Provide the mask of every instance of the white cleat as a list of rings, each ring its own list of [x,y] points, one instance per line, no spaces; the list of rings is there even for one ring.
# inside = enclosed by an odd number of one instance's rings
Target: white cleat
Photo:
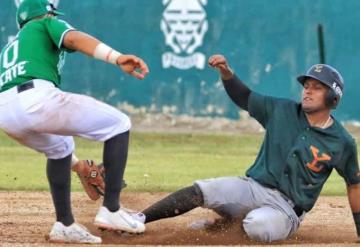
[[[146,218],[145,214],[129,209],[123,207],[122,210],[126,211],[129,215],[130,214],[133,219],[139,221],[144,224],[145,224]]]
[[[143,213],[139,212],[130,212],[130,215],[136,220],[144,224],[145,224],[146,217]]]
[[[145,227],[144,223],[137,218],[132,215],[136,214],[128,212],[122,208],[115,212],[110,212],[106,207],[102,206],[99,210],[95,218],[94,224],[101,229],[116,231],[122,231],[130,233],[142,233],[145,231]]]
[[[83,226],[79,224],[75,223],[69,226],[65,226],[60,222],[56,222],[53,226],[51,231],[49,235],[49,241],[55,243],[73,243],[94,244],[98,244],[102,243],[102,239],[99,237],[93,235]]]

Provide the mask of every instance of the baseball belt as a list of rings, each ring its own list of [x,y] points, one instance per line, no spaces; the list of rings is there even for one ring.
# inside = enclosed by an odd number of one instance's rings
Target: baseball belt
[[[33,80],[29,80],[31,81],[28,81],[22,84],[17,86],[17,92],[20,93],[29,89],[30,89],[34,88],[34,84]]]

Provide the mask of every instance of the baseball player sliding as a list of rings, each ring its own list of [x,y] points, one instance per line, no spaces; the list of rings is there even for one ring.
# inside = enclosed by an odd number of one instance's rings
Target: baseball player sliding
[[[126,164],[128,151],[129,131],[132,124],[127,116],[113,107],[87,96],[65,92],[60,89],[61,71],[64,64],[66,52],[78,51],[94,58],[99,59],[119,67],[123,71],[139,79],[143,79],[149,71],[143,60],[133,55],[124,55],[93,37],[87,34],[76,30],[66,22],[56,17],[63,14],[46,0],[23,0],[17,11],[17,21],[20,29],[15,39],[6,45],[2,50],[0,56],[0,128],[20,143],[26,146],[45,154],[47,158],[47,175],[56,212],[56,222],[53,226],[49,235],[50,241],[72,243],[101,243],[101,238],[93,235],[86,229],[75,222],[71,209],[70,198],[70,169],[74,144],[73,136],[79,136],[88,139],[104,142],[103,161],[106,174],[104,200],[95,218],[94,224],[104,229],[119,230],[134,233],[144,232],[145,228],[144,224],[134,218],[132,214],[120,207],[119,198],[123,175]]]
[[[302,99],[300,104],[291,100],[282,99],[261,95],[249,89],[233,72],[222,55],[215,55],[209,58],[209,65],[219,70],[224,87],[228,95],[236,105],[250,113],[266,130],[265,138],[254,164],[247,171],[245,177],[223,177],[196,181],[192,186],[184,188],[171,194],[143,211],[146,217],[146,223],[165,218],[179,215],[200,206],[211,209],[225,217],[234,218],[243,217],[242,223],[246,233],[252,239],[268,242],[285,239],[297,230],[306,213],[310,211],[314,205],[326,180],[334,168],[343,177],[347,185],[348,196],[356,227],[358,239],[360,235],[360,176],[357,157],[356,143],[350,135],[331,114],[331,110],[337,106],[342,96],[344,83],[341,74],[329,65],[319,64],[312,66],[305,75],[299,76],[298,80],[303,86]]]

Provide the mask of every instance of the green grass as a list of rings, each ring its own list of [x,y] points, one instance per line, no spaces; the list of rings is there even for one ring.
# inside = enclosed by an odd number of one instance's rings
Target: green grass
[[[198,179],[222,176],[235,176],[244,175],[246,170],[255,158],[262,140],[262,135],[207,135],[199,134],[131,133],[129,156],[125,176],[129,191],[172,191],[191,184]],[[1,132],[0,137],[0,154],[1,158],[0,179],[0,190],[48,190],[45,166],[46,159],[43,155],[22,146],[13,141]],[[97,161],[101,160],[102,154],[102,143],[92,142],[81,139],[76,139],[76,155],[82,159],[93,159]],[[345,195],[345,186],[342,178],[334,171],[324,188],[323,194],[330,195]],[[73,176],[72,190],[81,190],[81,186],[76,176]]]

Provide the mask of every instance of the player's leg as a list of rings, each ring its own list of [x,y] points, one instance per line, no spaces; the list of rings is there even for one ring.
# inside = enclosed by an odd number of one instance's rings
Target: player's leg
[[[257,182],[249,177],[249,183],[250,183],[252,192],[254,196],[254,201],[256,205],[246,216],[243,221],[244,228],[249,237],[257,240],[270,242],[271,241],[285,239],[291,234],[295,232],[298,228],[303,215],[301,217],[297,216],[293,208],[293,202],[287,198],[277,190],[266,187]]]
[[[260,241],[269,242],[277,240],[282,240],[287,238],[292,231],[293,227],[293,223],[291,219],[284,211],[269,206],[265,206],[253,210],[247,214],[243,221],[243,226],[245,231],[250,238]]]
[[[237,177],[226,177],[222,178],[216,178],[196,181],[194,185],[189,187],[184,188],[173,193],[144,210],[143,212],[146,217],[146,223],[164,218],[172,217],[180,215],[200,206],[212,209],[223,216],[228,217],[236,217],[242,214],[244,215],[249,211],[252,205],[250,197],[251,195],[246,179],[242,179]]]
[[[273,241],[287,238],[292,233],[296,231],[300,224],[300,220],[289,203],[284,198],[279,191],[264,187],[251,178],[239,178],[222,178],[198,181],[197,184],[199,185],[204,196],[204,206],[214,210],[224,217],[237,218],[241,218],[246,217],[243,221],[243,225],[247,234],[252,238],[262,241]]]
[[[67,226],[71,225],[74,221],[71,209],[70,193],[71,189],[71,170],[70,166],[72,153],[75,145],[72,137],[58,136],[56,135],[36,133],[28,131],[18,132],[16,139],[22,144],[44,154],[47,158],[47,176],[55,209],[56,216],[56,220]]]
[[[28,131],[15,132],[8,133],[22,144],[46,155],[47,159],[47,176],[49,184],[56,215],[56,222],[53,226],[49,235],[50,241],[55,242],[89,243],[101,243],[101,238],[95,236],[79,224],[75,223],[71,208],[71,163],[72,153],[74,149],[74,142],[72,137],[47,134],[41,134]]]
[[[203,196],[198,186],[195,183],[195,185],[184,188],[177,191],[169,195],[163,199],[150,206],[142,212],[145,216],[145,223],[147,223],[161,219],[180,215],[200,206],[203,206],[204,201],[203,200]]]
[[[57,159],[47,159],[47,176],[53,201],[55,208],[56,216],[56,220],[64,224],[62,225],[68,226],[74,223],[74,218],[72,214],[71,207],[70,193],[71,189],[71,170],[70,166],[71,162],[71,154],[63,158]]]
[[[71,170],[70,166],[71,162],[71,157],[74,147],[74,142],[72,137],[67,137],[48,134],[35,133],[27,130],[25,131],[19,131],[15,133],[12,131],[6,132],[11,136],[22,144],[46,155],[47,159],[47,176],[55,209],[56,216],[56,220],[67,226],[71,225],[74,221],[71,209],[70,195],[71,185]]]
[[[55,223],[50,235],[50,240],[69,242],[88,243],[100,243],[101,239],[92,235],[86,230],[75,223],[71,210],[70,193],[70,158],[74,148],[73,138],[71,137],[39,133],[32,130],[33,125],[32,121],[28,117],[28,113],[38,112],[45,108],[47,103],[43,99],[49,96],[48,92],[39,90],[31,94],[32,89],[19,93],[15,87],[3,93],[0,102],[0,127],[11,137],[26,146],[45,154],[48,159],[47,166],[47,174],[56,213],[57,222]],[[49,83],[35,85],[40,89],[55,88]],[[39,122],[44,121],[44,119],[38,119]]]
[[[103,204],[108,210],[112,212],[116,212],[120,208],[119,201],[119,197],[124,173],[127,160],[128,152],[129,135],[129,131],[122,133],[115,136],[106,141],[105,141],[103,153],[103,160],[105,168],[106,173],[105,180],[105,192]]]
[[[252,186],[248,178],[234,177],[219,177],[221,178],[216,178],[201,180],[195,182],[199,187],[203,195],[204,199],[204,207],[207,208],[212,209],[220,215],[227,218],[234,218],[243,217],[251,210],[257,206],[257,203],[253,195]]]
[[[66,109],[70,109],[77,105],[78,109],[81,114],[82,118],[88,118],[89,122],[80,125],[76,119],[72,119],[66,128],[61,129],[67,133],[75,134],[93,140],[104,141],[103,161],[105,172],[105,190],[103,204],[98,213],[95,219],[95,224],[100,227],[111,230],[121,230],[135,233],[139,233],[145,230],[144,224],[135,220],[128,212],[120,208],[119,198],[122,185],[123,177],[127,161],[129,138],[129,131],[131,126],[130,119],[123,113],[112,107],[87,96],[72,94],[64,94],[67,99]]]

